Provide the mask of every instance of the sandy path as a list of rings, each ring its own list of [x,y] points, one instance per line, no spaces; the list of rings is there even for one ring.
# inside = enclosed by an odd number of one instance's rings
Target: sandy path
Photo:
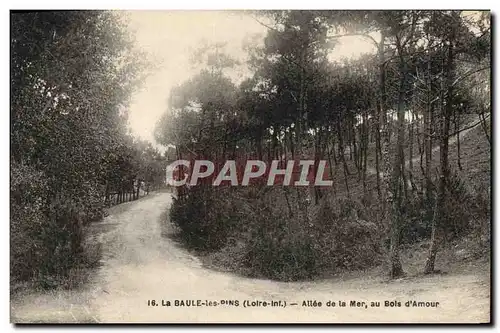
[[[198,260],[179,247],[169,237],[162,237],[159,221],[162,213],[171,202],[170,193],[159,193],[129,204],[121,211],[107,217],[104,222],[114,227],[102,236],[105,247],[104,264],[92,285],[83,290],[28,295],[11,301],[12,321],[19,322],[233,322],[489,322],[489,276],[483,272],[469,275],[444,275],[405,279],[388,283],[381,278],[359,278],[342,281],[338,279],[312,282],[283,283],[245,278],[226,273],[212,271],[202,266]],[[239,300],[239,306],[173,307],[175,299],[208,301]],[[243,307],[244,300],[253,301],[286,301],[286,307]],[[404,307],[407,300],[439,302],[438,308]],[[173,306],[147,306],[149,299],[170,301]],[[322,307],[313,308],[301,306],[304,300],[317,300],[323,303]],[[403,307],[384,307],[384,301],[400,301]],[[368,307],[350,307],[350,300],[367,302]],[[370,308],[371,301],[381,301],[381,307]],[[328,300],[336,301],[337,307],[325,306]],[[345,300],[347,307],[338,307],[338,300]],[[293,301],[299,304],[292,306]]]

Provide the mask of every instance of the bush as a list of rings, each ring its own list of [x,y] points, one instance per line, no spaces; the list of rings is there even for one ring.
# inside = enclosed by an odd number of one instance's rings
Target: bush
[[[472,218],[471,210],[475,204],[474,199],[470,191],[457,174],[453,174],[450,178],[448,183],[444,210],[446,214],[445,220],[442,226],[446,235],[451,239],[462,236],[467,232],[470,231],[470,222]]]
[[[382,254],[382,228],[374,222],[376,217],[373,213],[359,202],[355,200],[343,199],[338,199],[332,202],[328,200],[323,201],[315,218],[317,227],[318,251],[319,249],[318,257],[322,259],[321,262],[322,270],[335,272],[341,270],[351,270],[367,268],[377,264]]]
[[[312,229],[305,225],[297,216],[289,218],[285,212],[275,209],[269,202],[255,205],[254,213],[246,223],[252,227],[251,236],[246,243],[246,255],[243,263],[249,268],[252,275],[287,281],[307,279],[311,278],[317,274],[317,254],[314,246]]]
[[[482,189],[476,189],[468,187],[466,183],[456,174],[452,174],[449,179],[446,190],[444,211],[445,215],[444,220],[437,223],[448,241],[461,237],[470,232],[474,225],[476,220],[488,220],[490,215],[489,211],[490,207],[489,200]],[[401,234],[401,242],[410,244],[430,238],[432,221],[436,207],[436,193],[434,190],[429,200],[424,196],[413,196],[405,203],[403,213],[403,223]]]
[[[36,275],[40,274],[40,270],[50,253],[40,237],[48,220],[44,210],[46,201],[47,185],[43,173],[37,171],[23,164],[11,164],[10,203],[11,219],[10,230],[10,259],[11,279],[25,281],[30,280]]]
[[[431,234],[431,228],[435,205],[435,193],[429,199],[424,196],[415,196],[408,200],[406,202],[403,208],[401,222],[402,220],[401,235],[400,243],[409,244],[413,244],[429,238]]]
[[[28,281],[44,288],[58,287],[75,270],[95,266],[98,261],[99,251],[86,251],[83,245],[86,237],[85,232],[85,224],[89,219],[89,213],[97,213],[99,208],[90,209],[80,203],[84,198],[77,200],[62,190],[55,195],[50,195],[51,191],[44,174],[25,164],[11,163],[11,245],[10,249],[11,277],[12,281]]]
[[[254,275],[285,281],[309,279],[322,274],[329,274],[341,271],[369,267],[378,263],[381,255],[381,249],[380,230],[375,223],[366,221],[374,215],[357,201],[347,200],[337,200],[332,203],[325,196],[316,212],[310,217],[295,215],[288,217],[285,201],[277,191],[271,191],[265,199],[254,201],[251,217],[245,224],[252,227],[251,237],[247,241],[247,254],[244,261]],[[297,200],[291,196],[288,200]]]
[[[212,251],[220,248],[224,246],[234,224],[237,210],[233,209],[231,201],[220,192],[211,187],[196,186],[189,191],[188,195],[179,199],[175,198],[171,207],[170,214],[170,218],[172,223],[180,228],[181,232],[180,236],[187,246],[195,249]]]
[[[220,263],[224,268],[236,269],[248,275],[284,281],[307,280],[322,274],[369,267],[378,263],[381,256],[381,232],[376,223],[368,221],[377,215],[357,201],[347,200],[338,200],[332,203],[325,197],[316,212],[311,215],[294,208],[291,215],[282,189],[257,188],[216,190],[199,186],[190,190],[187,197],[174,200],[170,213],[171,220],[180,230],[180,236],[188,246],[200,250],[219,251],[218,255],[209,255],[211,263]],[[297,207],[298,201],[294,191],[289,191],[288,198],[291,207]],[[230,195],[223,195],[224,191],[231,191]]]

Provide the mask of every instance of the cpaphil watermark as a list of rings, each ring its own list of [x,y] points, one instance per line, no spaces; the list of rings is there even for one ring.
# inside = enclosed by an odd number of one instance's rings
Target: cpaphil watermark
[[[302,160],[294,161],[272,160],[269,166],[266,162],[259,160],[248,160],[243,163],[235,160],[228,160],[223,163],[219,163],[206,160],[176,160],[166,168],[166,179],[167,185],[176,187],[183,186],[195,186],[201,184],[210,184],[214,186],[228,185],[235,186],[246,186],[254,184],[293,186],[332,186],[334,181],[325,179],[328,168],[326,160]]]

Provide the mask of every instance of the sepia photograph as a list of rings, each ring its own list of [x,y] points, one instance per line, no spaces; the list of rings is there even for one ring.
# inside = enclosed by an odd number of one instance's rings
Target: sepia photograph
[[[10,324],[16,324],[333,324],[492,324],[492,315],[492,16],[490,10],[152,10],[10,10],[10,235]]]

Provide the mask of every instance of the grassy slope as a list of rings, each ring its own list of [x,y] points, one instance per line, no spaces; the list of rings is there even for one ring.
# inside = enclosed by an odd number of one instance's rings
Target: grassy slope
[[[454,139],[449,147],[449,161],[452,173],[457,172],[459,175],[469,186],[487,189],[490,185],[491,179],[490,175],[491,171],[490,165],[491,153],[491,147],[482,128],[478,125],[463,136],[461,134],[460,141],[461,159],[462,171],[458,169],[457,145]],[[346,160],[351,174],[348,179],[349,192],[353,198],[360,198],[363,193],[363,186],[353,161],[350,160],[348,154],[346,154]],[[347,195],[343,167],[338,160],[339,165],[335,166],[334,187],[331,192],[336,196],[341,197]],[[414,181],[418,185],[422,176],[420,165],[417,142],[414,142],[413,157],[413,168]],[[372,192],[376,196],[376,177],[374,173],[368,172],[366,180],[368,192]],[[436,149],[436,142],[434,142],[432,161],[433,178],[436,178],[436,171],[439,166],[439,149]],[[375,157],[375,145],[370,145],[368,152],[368,159],[367,168],[374,170],[376,166]],[[405,148],[405,157],[407,170],[409,168],[409,151],[408,144]]]

